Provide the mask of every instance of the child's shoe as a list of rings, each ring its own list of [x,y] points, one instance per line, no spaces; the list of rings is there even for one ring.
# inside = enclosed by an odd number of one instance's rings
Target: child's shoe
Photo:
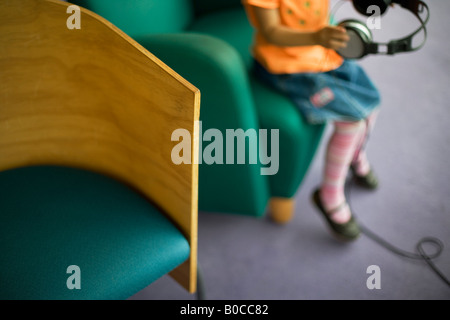
[[[360,229],[356,221],[352,215],[351,219],[347,222],[342,224],[334,222],[330,217],[333,211],[341,209],[340,207],[334,210],[327,212],[322,203],[320,196],[320,192],[318,188],[312,195],[312,201],[317,207],[320,211],[325,219],[328,225],[336,237],[337,236],[340,240],[348,241],[352,241],[358,238],[360,234]]]
[[[378,178],[377,177],[372,169],[370,170],[368,174],[364,175],[359,175],[356,171],[356,170],[352,165],[351,167],[352,173],[356,183],[364,188],[371,190],[374,190],[378,188],[379,184]]]

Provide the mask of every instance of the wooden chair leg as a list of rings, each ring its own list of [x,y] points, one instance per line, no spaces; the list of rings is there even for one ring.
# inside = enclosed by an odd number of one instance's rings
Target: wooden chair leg
[[[275,198],[271,198],[269,204],[269,215],[272,220],[277,223],[281,224],[285,224],[289,222],[293,218],[295,206],[295,198],[281,198],[277,197]]]

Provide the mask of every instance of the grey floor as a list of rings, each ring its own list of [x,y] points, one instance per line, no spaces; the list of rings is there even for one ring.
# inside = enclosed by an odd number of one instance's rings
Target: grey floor
[[[450,299],[450,289],[422,262],[408,260],[395,255],[380,246],[364,235],[354,243],[345,245],[337,242],[329,234],[321,218],[309,201],[310,194],[320,181],[324,154],[323,143],[296,197],[298,203],[294,220],[286,226],[275,225],[266,219],[255,219],[241,216],[199,212],[199,259],[203,271],[207,298],[220,300],[237,299],[263,300],[332,299]],[[435,263],[446,275],[450,277],[450,144],[450,51],[448,21],[450,1],[428,0],[431,12],[427,45],[418,52],[391,57],[379,56],[366,57],[361,62],[383,94],[382,110],[367,149],[372,163],[381,180],[381,187],[375,193],[355,189],[351,199],[355,213],[361,222],[400,248],[414,251],[417,241],[426,235],[440,238],[446,247]],[[375,39],[381,41],[405,35],[418,25],[410,13],[396,7],[382,21],[382,29],[375,33]],[[166,275],[129,299],[195,299]],[[367,268],[373,265],[380,266],[381,289],[369,290],[366,284],[368,277]],[[336,18],[357,17],[349,6],[345,5],[336,13]]]

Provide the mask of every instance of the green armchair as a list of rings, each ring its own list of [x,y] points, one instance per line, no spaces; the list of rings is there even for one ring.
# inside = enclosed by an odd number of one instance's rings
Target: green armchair
[[[279,160],[276,175],[261,175],[261,168],[269,166],[258,159],[256,164],[249,164],[248,150],[245,164],[199,163],[199,211],[245,214],[259,217],[265,215],[269,204],[273,219],[282,223],[289,220],[293,211],[294,198],[313,158],[324,130],[324,125],[311,125],[306,122],[293,104],[286,98],[253,78],[251,72],[252,60],[250,52],[253,30],[247,19],[244,9],[239,0],[115,0],[74,0],[73,3],[86,8],[104,17],[125,32],[181,75],[200,89],[202,97],[202,111],[200,117],[203,133],[212,128],[219,130],[225,138],[227,129],[257,130],[266,128],[269,143],[272,129],[279,129]],[[203,137],[202,154],[211,142]]]

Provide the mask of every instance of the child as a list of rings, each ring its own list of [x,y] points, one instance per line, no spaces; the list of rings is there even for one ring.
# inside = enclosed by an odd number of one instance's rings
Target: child
[[[378,91],[362,69],[355,63],[344,59],[335,51],[346,46],[349,38],[344,27],[330,26],[328,17],[329,5],[328,0],[242,0],[250,21],[256,30],[255,39],[252,50],[255,62],[254,71],[260,79],[279,90],[291,98],[309,123],[322,123],[330,121],[334,124],[334,131],[328,143],[323,180],[319,189],[313,193],[313,201],[324,216],[328,224],[337,235],[345,240],[352,240],[358,237],[360,230],[345,199],[344,188],[346,177],[350,167],[357,180],[368,188],[376,188],[378,183],[362,148],[367,132],[373,125],[380,100]]]

